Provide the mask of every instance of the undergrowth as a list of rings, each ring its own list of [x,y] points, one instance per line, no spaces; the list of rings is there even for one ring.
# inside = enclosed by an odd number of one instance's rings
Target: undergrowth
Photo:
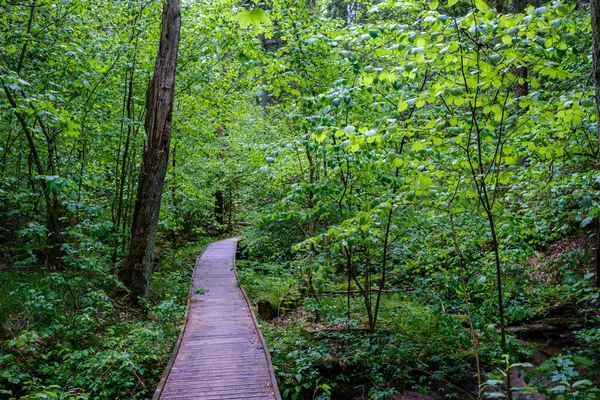
[[[188,243],[175,250],[165,245],[157,263],[153,281],[153,297],[138,309],[132,309],[122,295],[123,287],[112,273],[109,265],[101,264],[93,270],[50,271],[43,269],[6,267],[0,271],[0,291],[7,294],[0,297],[0,398],[42,399],[143,399],[151,397],[171,353],[185,309],[191,273],[196,258],[209,239],[197,243]]]
[[[274,351],[272,357],[283,399],[390,399],[408,392],[435,395],[450,399],[476,399],[479,393],[485,397],[502,394],[498,386],[506,367],[499,344],[499,331],[492,321],[494,303],[477,291],[488,290],[488,281],[477,276],[470,280],[471,310],[482,373],[482,385],[478,387],[474,345],[458,281],[439,281],[439,274],[417,274],[407,283],[405,271],[394,269],[390,284],[382,299],[379,329],[373,334],[369,333],[362,298],[355,290],[348,298],[346,292],[348,285],[343,273],[329,276],[316,293],[309,292],[300,259],[290,262],[239,260],[237,266],[239,279],[262,317],[262,329],[268,344]],[[513,335],[509,336],[510,367],[525,375],[527,384],[515,395],[537,393],[552,398],[594,399],[597,395],[598,323],[595,319],[598,291],[589,285],[588,280],[559,263],[560,280],[532,285],[533,280],[517,279],[523,272],[515,271],[507,292],[539,294],[530,301],[516,295],[508,304],[509,321],[514,324],[542,318],[554,307],[576,302],[581,315],[587,316],[586,328],[575,332],[576,343],[544,361],[538,368],[526,362],[534,359],[538,344],[525,342]],[[266,303],[277,311],[271,314],[260,312]]]

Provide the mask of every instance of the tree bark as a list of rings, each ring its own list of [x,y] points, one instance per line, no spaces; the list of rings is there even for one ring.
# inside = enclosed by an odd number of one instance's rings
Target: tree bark
[[[134,211],[129,252],[119,271],[119,277],[132,293],[134,302],[139,296],[150,297],[151,289],[155,244],[159,213],[168,161],[170,141],[176,67],[181,21],[179,0],[168,0],[163,7],[161,35],[159,51],[155,63],[154,75],[149,84],[146,99],[146,109],[145,128],[147,136],[143,154]]]
[[[223,225],[225,224],[225,200],[223,192],[220,187],[215,193],[215,205],[214,212],[215,218],[218,224]],[[219,160],[223,160],[225,156],[224,149],[225,149],[224,132],[225,127],[221,124],[217,129],[217,135],[220,139],[220,150],[218,156]],[[218,185],[222,184],[223,177],[221,172],[219,172],[218,177]]]
[[[593,69],[595,92],[597,123],[597,131],[599,150],[598,154],[600,154],[600,3],[599,5],[600,0],[592,0],[591,3],[592,39]],[[596,272],[596,286],[600,288],[600,227],[597,232],[598,238],[598,242],[596,252]]]
[[[61,210],[57,195],[49,190],[48,184],[45,178],[47,174],[35,144],[34,136],[34,132],[28,124],[25,117],[19,110],[17,102],[15,98],[3,81],[1,83],[7,98],[25,134],[28,143],[30,154],[30,166],[32,161],[37,170],[41,187],[43,191],[44,197],[46,204],[46,244],[47,248],[46,255],[46,264],[55,265],[60,258],[62,241],[61,234],[61,224],[60,222]],[[54,156],[52,152],[53,147],[48,145],[50,161]],[[32,179],[32,191],[36,188]],[[50,140],[50,136],[46,135],[47,140]],[[30,108],[35,110],[30,104]],[[54,169],[51,173],[55,174]],[[48,163],[53,166],[51,162]]]

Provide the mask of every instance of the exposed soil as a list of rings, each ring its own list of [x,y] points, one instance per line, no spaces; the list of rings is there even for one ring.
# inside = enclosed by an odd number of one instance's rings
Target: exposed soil
[[[595,248],[596,242],[594,238],[590,238],[586,231],[578,231],[575,234],[557,241],[547,246],[535,256],[528,257],[527,260],[535,269],[530,273],[530,277],[534,280],[547,283],[557,281],[562,277],[558,267],[568,259],[571,265],[582,275],[592,271],[595,261]]]

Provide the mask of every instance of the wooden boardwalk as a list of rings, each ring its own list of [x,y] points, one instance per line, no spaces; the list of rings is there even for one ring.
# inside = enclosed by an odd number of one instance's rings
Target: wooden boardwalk
[[[153,398],[157,400],[192,399],[212,400],[223,399],[281,399],[267,348],[247,298],[240,288],[233,270],[238,238],[233,238],[215,242],[210,244],[196,262],[185,323],[172,356]]]

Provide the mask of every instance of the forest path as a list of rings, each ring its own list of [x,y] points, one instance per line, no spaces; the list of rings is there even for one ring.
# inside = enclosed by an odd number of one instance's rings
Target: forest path
[[[185,324],[153,399],[199,399],[206,400],[229,399],[281,399],[267,348],[247,298],[239,286],[234,269],[234,265],[238,238],[232,238],[211,243],[197,260],[194,272]]]

